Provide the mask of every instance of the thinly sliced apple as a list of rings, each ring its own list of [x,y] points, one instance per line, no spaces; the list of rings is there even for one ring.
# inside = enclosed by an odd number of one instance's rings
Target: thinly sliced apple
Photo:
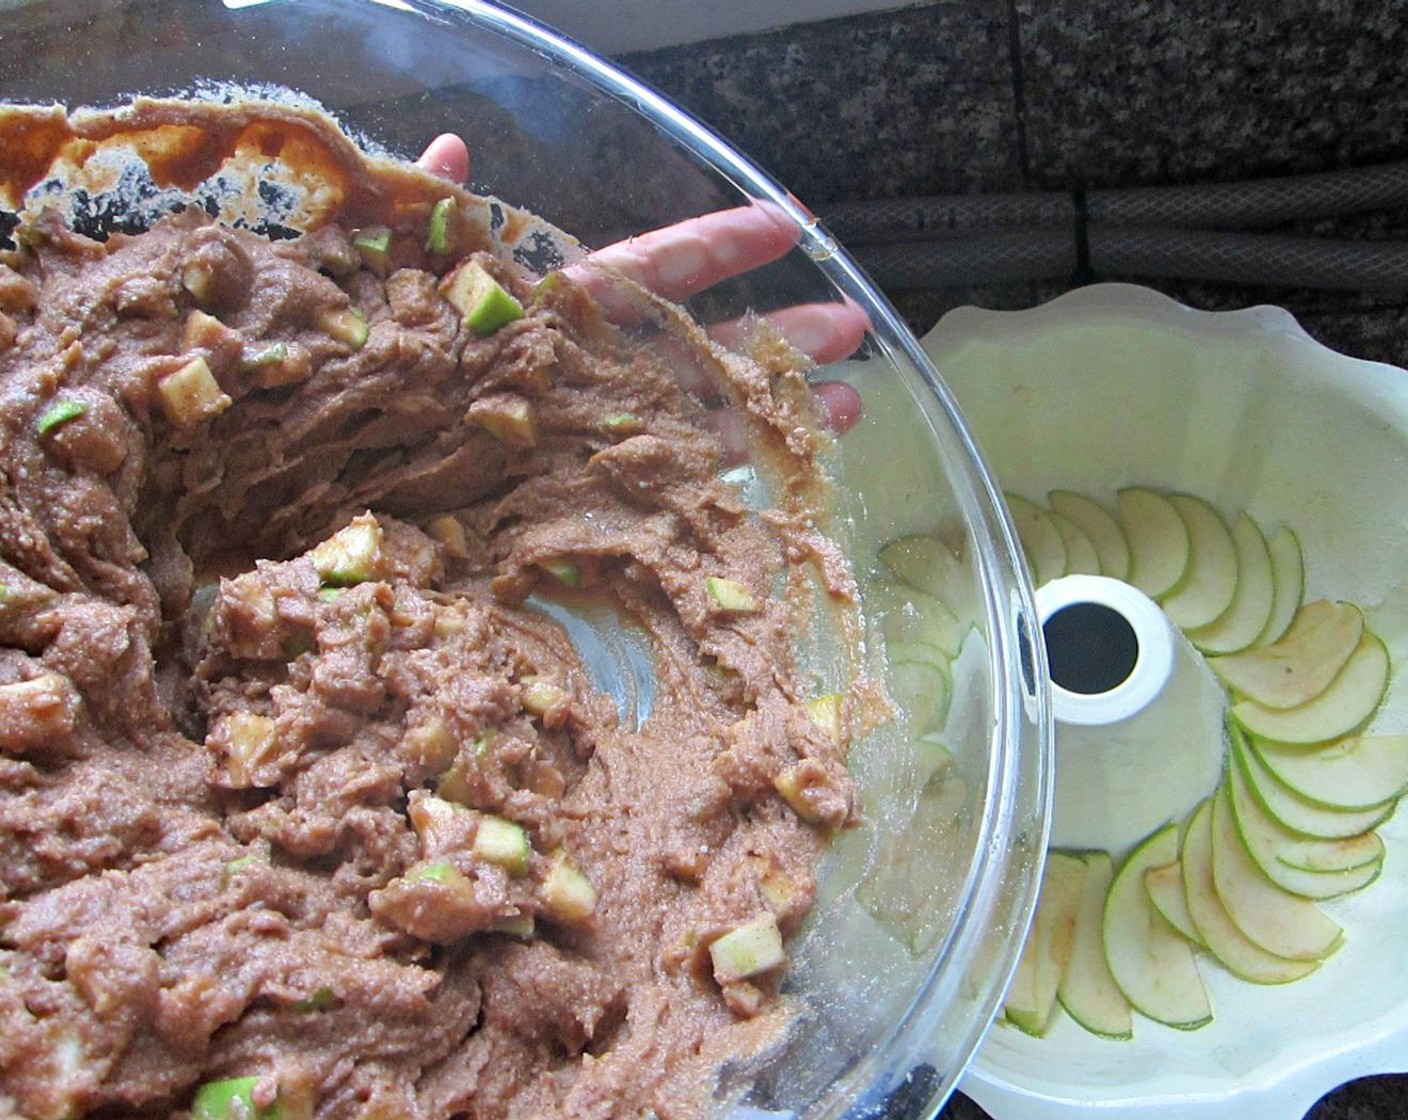
[[[1234,975],[1253,983],[1266,984],[1286,983],[1309,975],[1319,967],[1319,960],[1295,961],[1270,953],[1247,938],[1230,916],[1216,889],[1213,864],[1213,799],[1201,803],[1195,811],[1184,834],[1182,857],[1185,890],[1189,912],[1203,942],[1212,956]]]
[[[1068,558],[1065,544],[1059,531],[1042,508],[1028,499],[1010,493],[1004,495],[1019,539],[1026,554],[1034,583],[1039,586],[1068,573]]]
[[[941,728],[947,715],[952,692],[950,675],[942,661],[915,656],[908,659],[896,659],[892,649],[890,663],[890,682],[895,699],[905,707],[908,716],[907,731],[910,739],[918,739]]]
[[[1249,733],[1280,743],[1303,744],[1323,743],[1349,735],[1365,724],[1381,703],[1388,685],[1390,664],[1386,648],[1378,637],[1366,631],[1352,655],[1329,686],[1312,700],[1293,708],[1271,708],[1252,700],[1243,700],[1233,706],[1231,715]]]
[[[1100,575],[1100,561],[1093,543],[1080,527],[1060,514],[1050,512],[1046,515],[1060,535],[1066,550],[1066,574]]]
[[[1113,877],[1113,866],[1109,853],[1097,851],[1083,855],[1084,873],[1074,929],[1071,956],[1058,987],[1058,1000],[1074,1021],[1090,1032],[1107,1038],[1126,1039],[1133,1037],[1131,1006],[1111,975],[1104,951],[1102,927],[1105,903]]]
[[[1257,751],[1242,747],[1237,740],[1245,735],[1241,728],[1229,724],[1229,734],[1236,749],[1243,750],[1249,789],[1269,815],[1291,831],[1304,836],[1328,839],[1345,839],[1374,829],[1392,815],[1397,803],[1392,800],[1380,805],[1359,809],[1335,809],[1312,803],[1300,797],[1282,783],[1265,767]]]
[[[1324,745],[1308,748],[1275,743],[1255,738],[1248,741],[1266,769],[1297,795],[1315,804],[1335,809],[1366,809],[1383,805],[1408,794],[1408,734],[1345,737]]]
[[[1161,599],[1160,604],[1174,624],[1185,630],[1207,626],[1219,620],[1231,606],[1238,582],[1238,556],[1232,535],[1221,515],[1205,500],[1188,494],[1176,493],[1167,498],[1187,527],[1190,547],[1187,570],[1182,580]]]
[[[1119,522],[1100,504],[1087,496],[1068,490],[1052,490],[1048,496],[1052,511],[1064,517],[1083,531],[1096,550],[1100,567],[1099,574],[1124,581],[1129,576],[1131,560],[1129,546]]]
[[[1324,900],[1357,891],[1375,880],[1382,870],[1383,844],[1374,831],[1341,840],[1324,840],[1301,837],[1283,827],[1263,809],[1248,788],[1244,760],[1237,751],[1229,763],[1226,781],[1233,822],[1244,846],[1261,873],[1282,889],[1305,898]],[[1307,863],[1325,870],[1306,870]]]
[[[1116,496],[1119,520],[1130,549],[1131,564],[1128,582],[1156,600],[1172,591],[1184,579],[1191,553],[1191,544],[1185,523],[1167,497],[1151,489],[1136,487],[1119,490]]]
[[[1041,1037],[1050,1029],[1059,985],[1072,955],[1075,929],[1085,869],[1084,861],[1067,853],[1053,851],[1048,853],[1042,877],[1038,906],[1014,983],[1005,1001],[1004,1012],[1008,1021],[1027,1033]]]
[[[1244,511],[1238,514],[1231,527],[1231,534],[1236,550],[1237,580],[1232,602],[1223,615],[1210,625],[1189,632],[1187,636],[1200,651],[1210,655],[1235,653],[1251,646],[1265,629],[1271,614],[1275,591],[1269,550],[1258,524]]]
[[[1251,942],[1273,955],[1300,961],[1321,961],[1337,949],[1343,938],[1342,929],[1312,901],[1289,893],[1270,881],[1258,868],[1242,843],[1233,818],[1229,793],[1225,785],[1220,787],[1212,801],[1212,862],[1215,891],[1233,922]]]
[[[965,579],[959,560],[947,546],[936,537],[924,534],[914,534],[893,539],[881,548],[878,558],[885,567],[902,581],[953,606],[955,590],[962,587]]]
[[[1165,866],[1178,858],[1178,827],[1170,823],[1136,847],[1115,876],[1105,905],[1102,927],[1106,956],[1112,977],[1133,1008],[1152,1019],[1180,1029],[1195,1029],[1211,1021],[1212,1010],[1189,942],[1154,908],[1145,886],[1145,873],[1150,867]]]
[[[1188,907],[1184,883],[1184,872],[1180,861],[1159,867],[1150,867],[1145,874],[1145,885],[1154,906],[1165,919],[1183,936],[1193,944],[1203,946],[1202,938],[1193,922]]]
[[[968,628],[942,599],[898,580],[878,580],[870,587],[864,598],[867,609],[879,619],[879,627],[887,642],[932,642],[951,660],[958,656]]]
[[[1276,642],[1234,654],[1209,658],[1209,664],[1221,680],[1241,698],[1252,700],[1263,706],[1278,709],[1293,708],[1313,700],[1329,687],[1359,645],[1364,633],[1364,615],[1354,604],[1320,599],[1304,605],[1295,616],[1288,631]]]
[[[1283,636],[1301,605],[1304,592],[1304,562],[1299,540],[1294,531],[1285,525],[1280,525],[1268,540],[1268,551],[1271,559],[1273,587],[1273,606],[1266,626],[1254,644],[1265,645],[1277,641]]]

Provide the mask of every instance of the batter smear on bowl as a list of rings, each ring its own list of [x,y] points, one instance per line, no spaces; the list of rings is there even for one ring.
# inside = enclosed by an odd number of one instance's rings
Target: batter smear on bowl
[[[642,299],[644,319],[619,327],[565,274],[534,283],[490,234],[504,211],[404,167],[363,158],[322,116],[285,107],[145,102],[108,114],[5,110],[11,201],[63,163],[90,170],[118,139],[142,152],[156,186],[198,184],[247,157],[289,160],[322,211],[299,238],[269,238],[191,206],[139,230],[92,240],[32,192],[0,275],[0,1114],[47,1120],[86,1116],[445,1118],[697,1116],[711,1108],[723,1070],[762,1061],[797,1013],[780,989],[787,947],[814,901],[816,864],[831,830],[855,823],[855,795],[844,761],[856,691],[800,663],[797,637],[832,607],[849,612],[854,591],[839,549],[816,529],[824,501],[818,433],[798,356],[774,341],[746,359],[715,348],[674,310]],[[658,693],[640,726],[597,689],[570,638],[528,598],[609,607],[650,642]],[[774,508],[756,512],[720,477],[722,450],[709,410],[726,403],[748,417],[755,455],[774,480]]]

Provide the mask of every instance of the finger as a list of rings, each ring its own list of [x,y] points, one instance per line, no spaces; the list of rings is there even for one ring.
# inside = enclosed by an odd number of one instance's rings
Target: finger
[[[859,348],[872,325],[868,315],[860,305],[848,297],[841,301],[806,304],[785,308],[757,317],[749,317],[715,324],[709,328],[710,335],[725,345],[738,349],[746,348],[746,337],[759,318],[771,324],[794,346],[820,364],[826,364],[848,358]]]
[[[620,274],[660,296],[673,301],[681,301],[721,281],[777,260],[798,242],[799,228],[779,210],[760,203],[706,214],[609,245],[591,254],[585,261],[566,270],[579,278],[593,263]]]
[[[844,435],[859,422],[862,412],[861,394],[852,386],[841,381],[827,381],[814,384],[813,389],[824,411],[828,427],[838,435]]]
[[[437,176],[463,185],[469,180],[470,164],[469,151],[464,140],[456,134],[446,133],[438,136],[429,144],[416,162],[421,169]]]

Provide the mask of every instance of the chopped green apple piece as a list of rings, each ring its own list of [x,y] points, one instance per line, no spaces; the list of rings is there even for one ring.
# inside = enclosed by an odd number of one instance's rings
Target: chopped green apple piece
[[[734,580],[722,577],[708,576],[705,580],[705,588],[710,598],[720,610],[731,613],[755,613],[761,609],[759,599],[744,585]]]
[[[451,246],[450,224],[456,210],[456,201],[452,196],[438,200],[431,208],[427,229],[426,250],[432,253],[447,253]]]
[[[538,892],[539,900],[546,914],[559,921],[569,924],[579,924],[587,921],[594,914],[598,900],[597,892],[587,876],[561,851],[553,856]]]
[[[43,411],[35,422],[35,429],[38,435],[43,436],[80,417],[88,411],[88,406],[82,401],[70,398],[63,398],[54,402]]]
[[[1154,908],[1144,882],[1148,868],[1168,865],[1178,859],[1178,825],[1168,824],[1136,847],[1116,874],[1107,897],[1102,922],[1104,948],[1111,975],[1132,1007],[1155,1021],[1180,1029],[1195,1029],[1211,1021],[1212,1011],[1193,953],[1193,946]]]
[[[501,867],[513,877],[521,877],[528,872],[532,848],[526,830],[519,823],[491,814],[482,814],[479,819],[472,843],[472,852],[478,858]]]
[[[329,587],[346,587],[379,578],[384,566],[384,558],[382,550],[383,532],[374,515],[364,514],[355,518],[346,526],[313,548],[309,555],[322,583]]]
[[[1293,792],[1311,803],[1334,809],[1367,809],[1383,805],[1408,794],[1408,734],[1346,737],[1311,749],[1255,739],[1247,744],[1255,751],[1264,767]]]
[[[1297,613],[1288,630],[1278,641],[1233,654],[1209,658],[1209,664],[1218,677],[1240,697],[1267,707],[1281,709],[1296,707],[1316,698],[1330,686],[1361,642],[1364,630],[1364,615],[1354,604],[1321,599],[1305,604]]]
[[[645,423],[636,413],[611,413],[603,417],[601,422],[604,429],[609,432],[616,435],[634,435],[639,434],[645,430]]]
[[[1099,574],[1124,581],[1129,576],[1131,561],[1129,546],[1119,522],[1100,504],[1087,496],[1067,490],[1052,490],[1048,496],[1051,509],[1081,529],[1096,550],[1100,566]]]
[[[473,888],[469,880],[448,861],[440,860],[415,865],[409,869],[403,877],[404,881],[411,883],[429,882],[456,889]]]
[[[1234,540],[1222,516],[1205,500],[1188,494],[1176,493],[1167,498],[1187,527],[1190,548],[1186,571],[1179,583],[1162,598],[1160,604],[1171,620],[1182,629],[1195,629],[1217,622],[1231,606],[1238,581],[1238,558]]]
[[[477,261],[466,260],[442,282],[442,291],[445,297],[461,314],[464,326],[479,336],[488,336],[509,323],[522,318],[524,313],[521,303],[512,295]]]
[[[190,427],[219,415],[233,404],[233,400],[221,388],[203,356],[197,356],[158,381],[156,387],[159,403],[167,419],[177,428]]]
[[[326,334],[355,351],[361,349],[369,339],[370,329],[365,314],[355,307],[328,309],[318,316],[317,324]]]
[[[1272,708],[1252,700],[1242,700],[1232,707],[1232,717],[1247,731],[1260,737],[1282,743],[1303,744],[1323,743],[1349,735],[1364,725],[1381,703],[1388,686],[1390,664],[1388,653],[1381,639],[1366,630],[1352,655],[1327,688],[1308,702],[1289,708]]]
[[[535,409],[529,400],[513,394],[498,394],[475,401],[467,412],[468,419],[502,442],[517,447],[535,447],[537,442],[537,423]]]
[[[1283,890],[1302,897],[1319,900],[1337,897],[1363,888],[1377,878],[1381,870],[1384,848],[1375,831],[1339,840],[1300,837],[1272,818],[1252,795],[1247,784],[1245,759],[1235,754],[1229,761],[1226,783],[1233,822],[1247,852],[1264,875]],[[1307,863],[1317,870],[1307,870]]]
[[[1304,561],[1298,536],[1288,526],[1280,525],[1267,542],[1272,567],[1273,605],[1266,626],[1254,644],[1263,645],[1277,641],[1284,634],[1301,605],[1304,592]]]
[[[224,717],[223,722],[226,769],[232,788],[247,789],[258,784],[258,769],[278,753],[277,724],[271,717],[249,712],[234,712]]]
[[[1067,558],[1066,547],[1059,532],[1044,510],[1034,502],[1014,494],[1005,494],[1005,499],[1020,541],[1026,554],[1034,583],[1039,586],[1067,574]]]
[[[1027,1033],[1041,1037],[1049,1030],[1057,1002],[1057,991],[1071,957],[1085,865],[1078,857],[1060,851],[1050,851],[1042,875],[1038,904],[1018,968],[1004,1002],[1004,1013],[1008,1021]]]
[[[1237,580],[1232,602],[1222,616],[1209,625],[1190,631],[1187,636],[1199,650],[1208,655],[1236,653],[1251,647],[1265,629],[1273,607],[1274,587],[1270,555],[1264,536],[1256,522],[1242,511],[1233,522],[1231,533],[1236,552]]]
[[[1296,961],[1321,961],[1337,950],[1343,939],[1342,929],[1319,908],[1314,901],[1288,893],[1269,879],[1259,869],[1240,838],[1233,815],[1229,790],[1223,785],[1212,799],[1211,856],[1215,889],[1234,924],[1249,940],[1268,953]]]
[[[805,706],[808,714],[812,721],[825,732],[827,736],[833,743],[840,744],[843,739],[844,696],[833,692],[820,695],[808,701]]]
[[[785,963],[786,957],[781,935],[774,915],[769,911],[752,920],[735,927],[712,942],[709,949],[715,979],[721,984],[748,979],[773,970]]]
[[[255,1099],[256,1091],[260,1078],[249,1076],[206,1082],[197,1089],[191,1105],[191,1120],[284,1120],[284,1113],[276,1099],[272,1104],[260,1106]]]
[[[74,730],[80,698],[72,682],[65,675],[50,671],[30,679],[0,685],[0,726],[4,726],[6,734],[0,741],[0,754],[20,754],[60,741]]]
[[[1080,527],[1062,515],[1048,511],[1047,517],[1056,529],[1062,540],[1066,555],[1066,574],[1100,575],[1100,560],[1093,543]]]
[[[353,236],[353,245],[360,257],[364,267],[379,277],[384,278],[390,270],[390,252],[393,238],[392,231],[384,226],[372,226],[360,230]]]
[[[280,341],[265,345],[247,355],[242,362],[242,370],[249,375],[254,384],[261,388],[277,388],[301,383],[308,380],[312,374],[311,354],[299,344]]]
[[[541,718],[546,718],[561,710],[570,703],[571,695],[567,690],[553,682],[543,678],[534,676],[523,679],[520,700],[523,709],[531,715]]]
[[[1145,873],[1145,885],[1154,906],[1159,912],[1182,936],[1195,945],[1202,946],[1203,942],[1189,911],[1184,881],[1184,871],[1181,860],[1171,864],[1149,868]]]
[[[1392,814],[1397,804],[1394,800],[1360,809],[1338,809],[1315,804],[1297,795],[1266,768],[1258,751],[1244,747],[1245,733],[1240,728],[1230,724],[1229,731],[1233,750],[1240,751],[1244,760],[1249,790],[1270,816],[1292,832],[1305,836],[1327,839],[1346,839],[1374,829]]]
[[[1097,851],[1083,855],[1084,869],[1074,925],[1070,958],[1061,977],[1057,993],[1059,1002],[1074,1021],[1090,1032],[1113,1039],[1127,1039],[1133,1036],[1131,1006],[1111,975],[1104,949],[1102,928],[1104,907],[1113,878],[1113,866],[1109,853]]]
[[[550,557],[539,562],[538,566],[558,583],[565,587],[572,588],[580,587],[583,577],[581,565],[575,561],[564,557]]]
[[[1232,919],[1219,894],[1213,868],[1213,799],[1206,799],[1196,809],[1185,832],[1181,859],[1188,910],[1201,941],[1211,955],[1234,975],[1249,982],[1261,984],[1287,983],[1307,976],[1319,967],[1319,960],[1293,960],[1269,952],[1250,940]]]

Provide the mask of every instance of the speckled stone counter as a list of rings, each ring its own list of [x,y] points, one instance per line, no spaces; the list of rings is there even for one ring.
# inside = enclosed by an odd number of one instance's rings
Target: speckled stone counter
[[[1278,5],[1181,3],[1176,0],[1140,0],[1122,5],[1062,0],[945,0],[895,12],[626,57],[623,64],[737,144],[822,216],[848,202],[936,194],[986,194],[1205,183],[1361,167],[1408,157],[1408,0],[1378,3],[1304,0]],[[993,307],[1030,307],[1081,281],[1125,278],[1149,284],[1191,305],[1215,310],[1270,302],[1289,308],[1315,338],[1351,355],[1408,366],[1408,292],[1380,294],[1086,273],[1034,282],[889,291],[890,298],[917,331],[927,330],[946,309],[968,302]],[[1399,1120],[1408,1115],[1408,1075],[1366,1078],[1331,1093],[1311,1109],[1306,1120]],[[1300,223],[1270,231],[1322,236],[1408,239],[1407,210]],[[983,1112],[958,1095],[942,1113],[946,1120],[981,1120]]]

